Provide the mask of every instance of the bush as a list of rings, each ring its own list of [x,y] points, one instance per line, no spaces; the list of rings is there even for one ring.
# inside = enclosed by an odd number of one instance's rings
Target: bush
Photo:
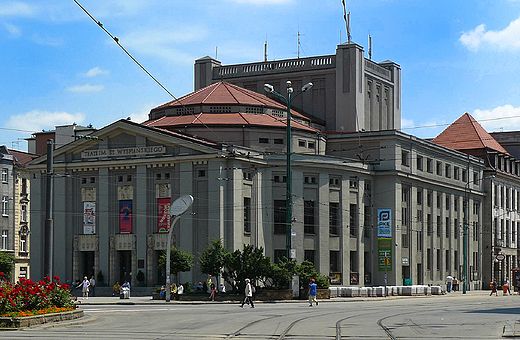
[[[38,283],[22,278],[16,284],[6,281],[1,281],[6,277],[0,271],[0,316],[20,316],[42,314],[52,311],[74,310],[75,306],[75,298],[71,295],[68,284],[61,284],[58,277],[54,277],[54,282],[50,282],[50,278],[46,277]]]
[[[301,264],[296,266],[296,273],[300,278],[300,288],[307,288],[312,278],[316,279],[317,288],[322,289],[328,288],[330,285],[330,281],[328,277],[323,275],[316,270],[313,263],[308,261],[303,261]]]

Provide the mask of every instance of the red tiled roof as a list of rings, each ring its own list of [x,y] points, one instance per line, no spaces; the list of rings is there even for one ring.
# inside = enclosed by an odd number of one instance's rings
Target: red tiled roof
[[[288,107],[262,94],[257,93],[226,82],[218,82],[208,86],[169,102],[152,109],[151,112],[163,109],[195,105],[235,105],[262,106],[279,109],[285,111]],[[310,120],[297,111],[291,110],[291,115],[303,119]]]
[[[37,158],[40,156],[33,154],[15,150],[8,149],[8,153],[14,156],[14,160],[16,164],[20,165],[24,165],[33,159]]]
[[[475,120],[469,113],[465,113],[436,137],[433,140],[434,143],[456,150],[473,150],[489,148],[508,155],[508,152]]]
[[[265,114],[235,113],[201,113],[196,115],[172,116],[167,116],[154,120],[143,122],[142,125],[159,128],[180,127],[188,125],[201,125],[206,126],[229,125],[241,125],[262,126],[286,128],[286,118],[280,118]],[[310,131],[317,131],[316,129],[292,120],[290,125],[294,128]]]

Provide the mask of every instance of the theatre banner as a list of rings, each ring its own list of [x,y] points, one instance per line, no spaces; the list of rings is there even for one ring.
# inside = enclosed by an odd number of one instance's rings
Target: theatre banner
[[[94,202],[83,202],[84,204],[83,228],[83,234],[95,234],[95,222],[96,224],[95,217],[96,203]]]
[[[170,216],[169,212],[170,208],[170,198],[162,198],[158,199],[158,232],[167,232],[169,231],[170,221]]]
[[[132,201],[130,200],[121,200],[120,203],[120,233],[131,233],[132,231]]]

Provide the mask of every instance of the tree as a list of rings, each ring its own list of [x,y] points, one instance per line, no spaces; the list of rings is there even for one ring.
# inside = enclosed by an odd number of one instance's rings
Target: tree
[[[299,275],[300,281],[300,288],[306,288],[309,284],[311,279],[314,278],[316,282],[318,288],[328,288],[330,285],[330,281],[328,277],[323,275],[316,270],[313,263],[309,261],[303,261],[300,265],[296,266],[296,274]]]
[[[225,258],[228,251],[224,247],[221,239],[218,238],[211,241],[211,245],[202,252],[198,261],[200,268],[202,273],[211,275],[216,276],[221,273],[225,263]]]
[[[185,272],[190,270],[193,266],[193,255],[181,249],[175,247],[171,247],[170,258],[170,266],[171,272],[177,276],[179,272]],[[166,251],[163,251],[159,258],[159,266],[164,272],[166,269]]]
[[[14,255],[6,252],[0,252],[0,272],[3,272],[6,279],[10,279],[11,276],[15,265],[14,263],[15,259]]]
[[[227,253],[225,257],[225,268],[223,274],[224,279],[232,286],[235,291],[242,291],[245,286],[245,279],[249,278],[253,284],[258,281],[265,282],[270,276],[272,272],[272,265],[269,257],[266,257],[263,252],[263,247],[257,248],[251,245],[245,245],[243,251],[237,250],[231,253]]]
[[[276,288],[285,289],[289,287],[289,285],[292,281],[292,276],[295,274],[297,265],[295,260],[289,260],[285,257],[277,264],[272,264],[271,280],[270,285],[268,282],[267,286],[270,288]]]

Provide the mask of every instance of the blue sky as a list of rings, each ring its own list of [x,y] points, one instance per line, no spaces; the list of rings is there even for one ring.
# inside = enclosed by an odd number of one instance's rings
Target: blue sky
[[[389,59],[402,66],[402,109],[403,131],[425,138],[433,137],[465,112],[469,112],[489,131],[520,130],[520,0],[472,1],[370,0],[362,1],[345,0],[351,14],[352,40],[368,49],[368,35],[372,35],[372,59],[377,62]],[[33,132],[51,129],[56,125],[75,123],[100,128],[121,118],[131,117],[136,122],[142,122],[151,108],[171,100],[168,94],[131,61],[124,53],[72,0],[52,1],[3,1],[0,6],[0,144],[26,151],[25,139]],[[218,59],[224,64],[262,61],[264,40],[268,40],[268,60],[295,58],[297,51],[297,31],[301,34],[301,57],[334,54],[337,44],[346,37],[341,0],[190,0],[81,0],[81,4],[115,36],[119,38],[122,45],[148,69],[170,92],[179,97],[193,91],[193,60],[208,55],[214,57],[218,46]]]

